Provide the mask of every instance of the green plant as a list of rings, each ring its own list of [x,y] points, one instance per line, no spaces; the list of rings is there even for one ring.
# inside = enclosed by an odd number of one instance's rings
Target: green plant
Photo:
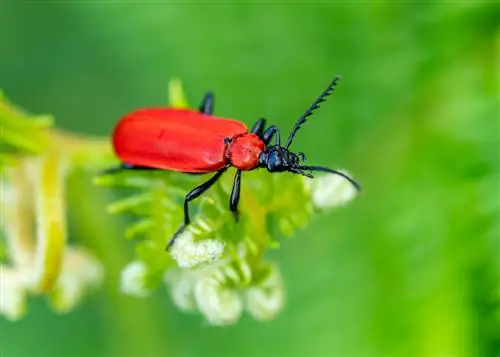
[[[131,213],[134,218],[126,229],[124,235],[135,242],[135,259],[122,270],[121,288],[124,293],[139,297],[147,297],[153,289],[164,283],[169,286],[175,304],[184,311],[200,311],[211,324],[229,324],[237,321],[244,309],[257,320],[271,320],[282,308],[284,300],[284,282],[277,265],[265,259],[267,250],[279,247],[281,237],[291,237],[297,229],[304,228],[314,213],[342,205],[356,197],[355,189],[343,178],[332,175],[320,176],[314,180],[294,175],[270,175],[262,170],[246,174],[242,191],[241,220],[237,225],[227,208],[232,182],[231,175],[227,175],[206,194],[197,200],[191,209],[195,213],[193,222],[179,238],[169,254],[165,250],[165,244],[175,231],[182,218],[181,203],[186,192],[203,178],[172,172],[125,171],[96,177],[95,182],[102,187],[128,189],[128,193],[107,206],[108,213]],[[91,253],[67,244],[65,183],[68,175],[75,170],[98,170],[116,164],[107,138],[90,138],[77,136],[51,128],[49,119],[31,116],[3,100],[0,124],[5,124],[6,132],[2,142],[10,148],[4,150],[3,200],[11,207],[8,219],[3,221],[10,266],[3,267],[2,275],[7,293],[1,307],[4,314],[14,320],[23,315],[25,294],[48,294],[53,308],[60,312],[70,311],[87,291],[99,285],[103,279],[104,267]],[[187,103],[179,80],[170,82],[170,104],[175,107],[186,107]]]
[[[82,297],[87,289],[99,285],[103,276],[103,269],[100,263],[85,249],[68,245],[67,240],[65,187],[65,180],[70,170],[76,168],[82,162],[82,157],[95,151],[104,153],[105,143],[91,139],[85,140],[51,128],[52,120],[51,116],[34,116],[10,104],[4,97],[0,95],[0,125],[2,129],[1,145],[2,153],[1,203],[4,208],[1,222],[6,244],[6,258],[10,265],[0,265],[3,291],[0,311],[11,319],[17,319],[22,316],[25,310],[25,299],[28,294],[49,294],[51,304],[56,311],[63,312],[69,311]],[[64,152],[58,149],[64,147]]]

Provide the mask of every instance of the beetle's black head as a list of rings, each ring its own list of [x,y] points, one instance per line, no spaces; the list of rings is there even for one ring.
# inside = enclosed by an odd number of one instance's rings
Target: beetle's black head
[[[289,172],[312,178],[314,178],[310,171],[318,171],[330,173],[342,176],[343,177],[356,187],[356,189],[361,190],[360,185],[355,181],[345,174],[339,171],[325,167],[304,165],[301,163],[306,159],[305,154],[301,152],[295,153],[288,150],[287,148],[275,145],[277,146],[268,146],[259,156],[259,162],[258,166],[261,168],[265,168],[270,172]]]
[[[305,155],[302,153],[294,153],[290,151],[286,148],[279,146],[268,146],[265,151],[262,152],[259,157],[259,167],[266,168],[270,172],[277,172],[292,171],[300,165],[300,161],[305,159]]]

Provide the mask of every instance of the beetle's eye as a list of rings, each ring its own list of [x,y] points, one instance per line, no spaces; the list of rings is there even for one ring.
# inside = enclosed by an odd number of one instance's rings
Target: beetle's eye
[[[274,170],[278,167],[280,166],[281,162],[279,154],[277,151],[274,151],[270,153],[268,159],[268,168],[270,171]]]

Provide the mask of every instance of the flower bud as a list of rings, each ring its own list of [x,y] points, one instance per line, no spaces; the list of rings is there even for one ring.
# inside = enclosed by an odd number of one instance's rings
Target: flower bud
[[[310,193],[313,204],[316,208],[325,209],[332,208],[344,205],[353,199],[354,199],[357,194],[356,188],[347,180],[340,175],[330,174],[324,174],[313,179],[305,178],[305,184],[307,189]],[[345,175],[350,175],[346,172],[342,171]]]
[[[194,291],[196,302],[200,311],[206,318],[211,325],[228,325],[237,322],[242,312],[243,305],[240,297],[237,291],[231,288],[224,283],[218,280],[209,274],[201,277],[196,283]]]
[[[194,286],[196,282],[198,274],[198,271],[183,270],[176,268],[171,268],[165,275],[165,281],[170,288],[171,295],[174,302],[182,311],[192,311],[196,310],[196,302],[194,298]]]
[[[4,315],[7,319],[14,321],[18,320],[23,316],[26,311],[26,299],[28,287],[27,278],[23,272],[17,271],[11,268],[8,268],[0,265],[0,314]]]
[[[55,310],[61,313],[67,313],[77,305],[88,291],[97,287],[101,284],[104,278],[104,269],[101,263],[93,256],[84,250],[77,248],[67,248],[63,256],[63,261],[60,274],[55,284],[54,290],[51,294],[51,304]]]
[[[149,296],[150,292],[146,285],[146,281],[147,267],[145,263],[141,261],[133,261],[124,268],[121,273],[121,291],[125,294],[140,298],[144,298]]]
[[[175,243],[172,247],[170,252],[172,257],[176,260],[179,267],[184,268],[191,268],[200,266],[214,261],[220,257],[224,250],[224,245],[221,241],[213,239],[206,239],[194,242],[192,231],[187,230],[177,237]]]
[[[282,309],[284,301],[284,291],[283,280],[277,267],[272,267],[270,274],[263,282],[246,290],[245,297],[246,308],[255,319],[264,321],[273,319]]]

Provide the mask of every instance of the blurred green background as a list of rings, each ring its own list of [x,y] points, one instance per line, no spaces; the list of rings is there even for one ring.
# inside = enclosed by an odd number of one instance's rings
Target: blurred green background
[[[104,211],[99,221],[76,223],[71,239],[95,250],[107,267],[106,287],[69,316],[56,316],[41,299],[30,301],[30,314],[17,324],[0,320],[1,357],[36,356],[187,356],[300,356],[323,357],[420,356],[429,357],[500,356],[500,244],[499,72],[499,4],[494,2],[256,2],[186,2],[10,1],[0,5],[0,86],[13,101],[35,113],[54,113],[59,126],[83,133],[108,135],[119,116],[133,109],[166,103],[168,80],[175,75],[182,79],[192,104],[197,104],[207,88],[216,91],[216,114],[251,122],[263,115],[286,132],[336,73],[345,77],[331,98],[302,129],[293,146],[307,153],[310,162],[349,170],[366,187],[362,197],[344,208],[318,217],[305,229],[272,254],[280,264],[287,286],[287,307],[275,321],[263,324],[246,317],[233,327],[209,327],[199,315],[187,315],[176,310],[165,291],[158,291],[152,299],[138,300],[118,294],[119,271],[134,253],[126,241],[108,225],[102,202],[80,201],[69,206],[70,212]]]

